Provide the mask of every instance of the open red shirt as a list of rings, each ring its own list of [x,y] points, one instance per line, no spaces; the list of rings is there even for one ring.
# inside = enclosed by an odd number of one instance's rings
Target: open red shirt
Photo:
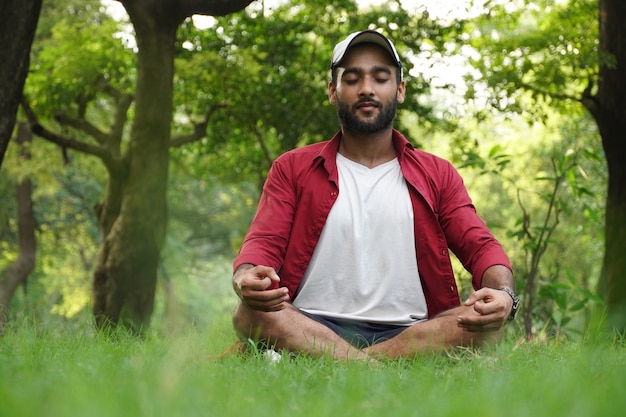
[[[480,288],[484,271],[491,266],[499,264],[511,268],[509,259],[500,245],[477,214],[460,175],[449,162],[436,156],[414,148],[398,131],[393,130],[393,142],[404,178],[407,182],[414,213],[414,231],[417,262],[430,318],[440,312],[459,305],[460,301],[448,250],[452,251],[472,275],[472,284],[475,289]],[[269,172],[256,214],[233,265],[235,269],[245,263],[274,267],[281,278],[280,285],[288,288],[291,298],[295,298],[300,283],[314,251],[329,213],[339,193],[336,158],[342,133],[338,132],[331,140],[292,150],[277,158]]]

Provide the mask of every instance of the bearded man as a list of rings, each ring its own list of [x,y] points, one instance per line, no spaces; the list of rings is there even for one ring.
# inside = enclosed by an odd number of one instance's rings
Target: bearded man
[[[514,317],[519,301],[514,292],[514,280],[510,262],[504,250],[479,217],[458,172],[448,161],[413,147],[393,126],[397,105],[404,101],[405,91],[401,61],[393,43],[379,32],[367,30],[353,33],[335,46],[331,62],[331,80],[328,85],[328,99],[336,106],[341,128],[331,140],[289,151],[277,158],[268,174],[256,214],[233,265],[233,288],[241,300],[233,315],[234,328],[242,341],[253,340],[278,351],[346,359],[413,357],[458,346],[481,346],[499,341],[506,322]],[[461,304],[448,250],[452,251],[472,275],[473,293]]]

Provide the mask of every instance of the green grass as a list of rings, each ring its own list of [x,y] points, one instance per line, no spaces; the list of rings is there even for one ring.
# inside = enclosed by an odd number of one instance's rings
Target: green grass
[[[542,343],[515,343],[508,341],[492,350],[480,352],[458,351],[451,355],[375,364],[350,363],[302,357],[271,363],[257,356],[246,358],[232,356],[221,360],[207,359],[207,355],[218,353],[232,342],[234,336],[225,319],[206,331],[190,330],[169,335],[150,335],[141,340],[122,334],[111,340],[87,330],[56,329],[52,331],[22,326],[0,338],[0,417],[199,416],[331,416],[370,416],[385,417],[408,416],[603,416],[623,416],[626,409],[626,349],[622,343],[596,344],[554,340]]]

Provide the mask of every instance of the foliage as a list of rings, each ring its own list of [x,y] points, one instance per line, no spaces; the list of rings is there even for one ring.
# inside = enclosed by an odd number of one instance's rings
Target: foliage
[[[509,222],[504,215],[496,222],[506,222],[506,235],[510,238],[505,245],[510,251],[515,268],[518,291],[523,295],[522,314],[526,336],[531,338],[540,328],[552,333],[577,333],[584,327],[589,308],[601,302],[593,289],[597,284],[602,253],[601,240],[604,185],[607,175],[601,152],[599,141],[590,141],[588,126],[591,122],[588,117],[581,117],[567,129],[559,127],[550,139],[548,131],[553,126],[560,126],[562,118],[554,113],[544,124],[535,127],[535,134],[545,137],[525,148],[526,158],[519,160],[520,151],[513,153],[499,142],[494,145],[484,139],[485,157],[479,149],[467,152],[462,167],[474,167],[480,175],[497,176],[502,188],[508,192],[510,201],[517,201],[517,209],[509,214]],[[521,170],[526,170],[525,179],[517,175]],[[575,241],[585,242],[583,245],[570,245]],[[493,220],[493,216],[488,213],[485,218]]]
[[[525,288],[526,253],[538,247],[522,231],[523,212],[516,202],[519,190],[534,231],[540,229],[535,220],[543,217],[549,189],[550,159],[564,160],[567,148],[577,156],[575,167],[565,171],[559,197],[560,223],[550,239],[540,265],[538,296],[533,311],[534,327],[553,333],[581,331],[588,308],[577,310],[582,302],[591,303],[601,252],[606,169],[598,160],[600,152],[597,131],[571,100],[557,101],[567,117],[557,117],[548,108],[558,94],[576,99],[595,72],[596,26],[586,24],[596,12],[591,1],[575,2],[565,9],[562,2],[534,1],[535,6],[512,8],[503,2],[493,2],[484,15],[470,21],[434,22],[423,7],[407,12],[391,1],[362,10],[354,1],[332,2],[285,2],[264,11],[260,2],[239,13],[216,19],[213,26],[200,30],[190,19],[178,29],[172,139],[183,138],[203,128],[206,134],[200,141],[171,149],[168,203],[170,223],[161,262],[157,312],[166,319],[172,310],[201,327],[232,306],[229,289],[229,263],[252,217],[263,179],[272,160],[286,149],[329,138],[338,127],[334,110],[327,102],[328,63],[332,45],[352,31],[366,27],[379,29],[393,37],[406,65],[408,98],[401,108],[398,125],[415,144],[450,158],[458,167],[479,166],[479,171],[462,170],[479,211],[505,245],[518,271],[519,287]],[[87,113],[93,124],[104,130],[111,124],[113,104],[101,81],[123,92],[133,91],[136,58],[126,21],[116,22],[101,13],[95,2],[66,1],[45,4],[26,94],[39,114],[50,124],[59,113]],[[10,173],[36,175],[38,215],[42,224],[40,262],[26,294],[17,300],[20,307],[36,305],[37,315],[50,311],[68,316],[87,306],[88,279],[96,254],[97,236],[91,207],[103,198],[106,172],[89,158],[69,151],[66,166],[61,151],[36,141],[35,158],[30,166]],[[429,70],[453,57],[467,56],[479,72],[459,68],[458,75],[469,71],[462,85],[440,85]],[[0,206],[1,264],[15,251],[10,199],[3,199]],[[449,104],[451,95],[460,91],[469,102]],[[83,140],[87,136],[66,125],[63,132]],[[463,270],[458,272],[464,291],[469,291]],[[91,97],[93,105],[82,109],[80,104]]]
[[[551,107],[566,114],[570,112],[572,104],[582,104],[594,118],[600,132],[608,168],[606,202],[605,253],[598,288],[604,299],[609,317],[606,325],[624,332],[626,328],[626,282],[623,278],[626,270],[626,263],[621,255],[626,228],[624,218],[625,196],[622,185],[626,180],[622,167],[625,156],[623,142],[625,97],[622,80],[623,63],[626,59],[626,45],[623,40],[625,10],[622,1],[581,0],[525,1],[493,2],[484,15],[469,24],[476,29],[469,38],[478,50],[473,61],[479,72],[471,77],[485,81],[481,86],[487,86],[487,94],[482,94],[495,108],[527,114],[539,120],[545,116],[544,110]],[[473,99],[479,97],[472,91],[469,97]]]
[[[37,225],[37,236],[39,243],[37,266],[13,304],[17,310],[26,309],[30,304],[30,313],[40,317],[45,317],[52,313],[69,319],[90,304],[90,275],[96,258],[98,235],[97,227],[91,207],[102,191],[99,181],[103,173],[93,167],[86,158],[72,159],[72,164],[65,166],[60,152],[52,144],[41,143],[32,147],[33,159],[17,164],[18,158],[13,155],[14,148],[10,148],[7,163],[3,168],[10,178],[29,175],[35,184],[34,208]],[[5,208],[9,223],[2,230],[7,238],[3,240],[5,257],[17,252],[15,216],[14,204]],[[0,260],[0,269],[5,264]],[[7,182],[3,175],[2,182]]]
[[[53,20],[48,33],[40,30],[35,44],[37,52],[33,57],[25,94],[31,100],[31,104],[40,116],[54,116],[61,114],[83,116],[87,110],[88,103],[96,97],[106,97],[106,88],[115,88],[121,91],[130,92],[136,76],[136,60],[133,51],[120,35],[120,24],[91,6],[82,4],[77,10],[70,5],[60,11],[61,15],[43,15],[45,23],[49,18]],[[105,101],[101,101],[96,109],[97,113],[89,115],[97,119],[110,110]],[[106,120],[100,119],[98,125],[101,129],[108,126]]]
[[[473,101],[479,100],[499,111],[523,113],[534,119],[540,120],[547,114],[543,111],[549,107],[560,109],[565,113],[571,111],[571,105],[581,100],[584,89],[594,87],[598,69],[598,26],[589,22],[598,22],[598,2],[593,0],[567,1],[549,0],[518,0],[491,4],[479,18],[465,23],[465,31],[471,38],[470,44],[474,49],[470,61],[480,74],[476,83],[476,73],[466,77],[471,87],[465,97]]]
[[[429,92],[428,84],[418,72],[414,72],[410,56],[419,53],[426,38],[431,37],[431,44],[439,42],[437,32],[440,28],[422,12],[411,14],[394,6],[395,2],[386,2],[373,9],[357,11],[356,3],[348,1],[332,3],[308,0],[295,6],[288,2],[267,11],[250,8],[243,12],[217,19],[210,29],[198,30],[190,21],[180,28],[177,72],[181,78],[190,72],[197,76],[187,78],[177,102],[177,110],[188,113],[188,121],[200,118],[213,105],[225,106],[212,117],[207,137],[196,150],[202,154],[228,152],[217,167],[221,172],[255,173],[262,177],[277,154],[301,145],[330,138],[339,128],[334,109],[327,101],[327,85],[330,78],[329,63],[333,45],[352,31],[365,28],[379,29],[391,36],[405,58],[408,98],[402,110],[420,115],[424,124],[439,123],[419,98]],[[222,164],[236,162],[230,169]],[[198,68],[205,72],[198,77]],[[192,104],[200,97],[199,105]],[[237,154],[242,149],[246,154]]]
[[[554,281],[541,284],[538,292],[540,309],[538,307],[536,314],[543,319],[545,323],[550,325],[555,331],[560,332],[574,331],[578,330],[581,326],[569,327],[571,323],[576,317],[576,313],[589,306],[589,304],[594,303],[601,305],[603,301],[595,292],[583,287],[577,282],[575,274],[571,271],[565,271],[567,282],[561,282]]]

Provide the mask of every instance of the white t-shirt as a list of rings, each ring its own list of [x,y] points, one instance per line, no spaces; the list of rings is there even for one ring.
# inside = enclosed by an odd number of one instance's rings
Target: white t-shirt
[[[324,316],[387,324],[408,325],[427,318],[427,307],[418,271],[415,250],[413,212],[408,190],[397,159],[388,162],[370,169],[337,153],[337,163],[339,174],[339,195],[330,212],[319,241],[293,303],[297,307],[307,312]]]

